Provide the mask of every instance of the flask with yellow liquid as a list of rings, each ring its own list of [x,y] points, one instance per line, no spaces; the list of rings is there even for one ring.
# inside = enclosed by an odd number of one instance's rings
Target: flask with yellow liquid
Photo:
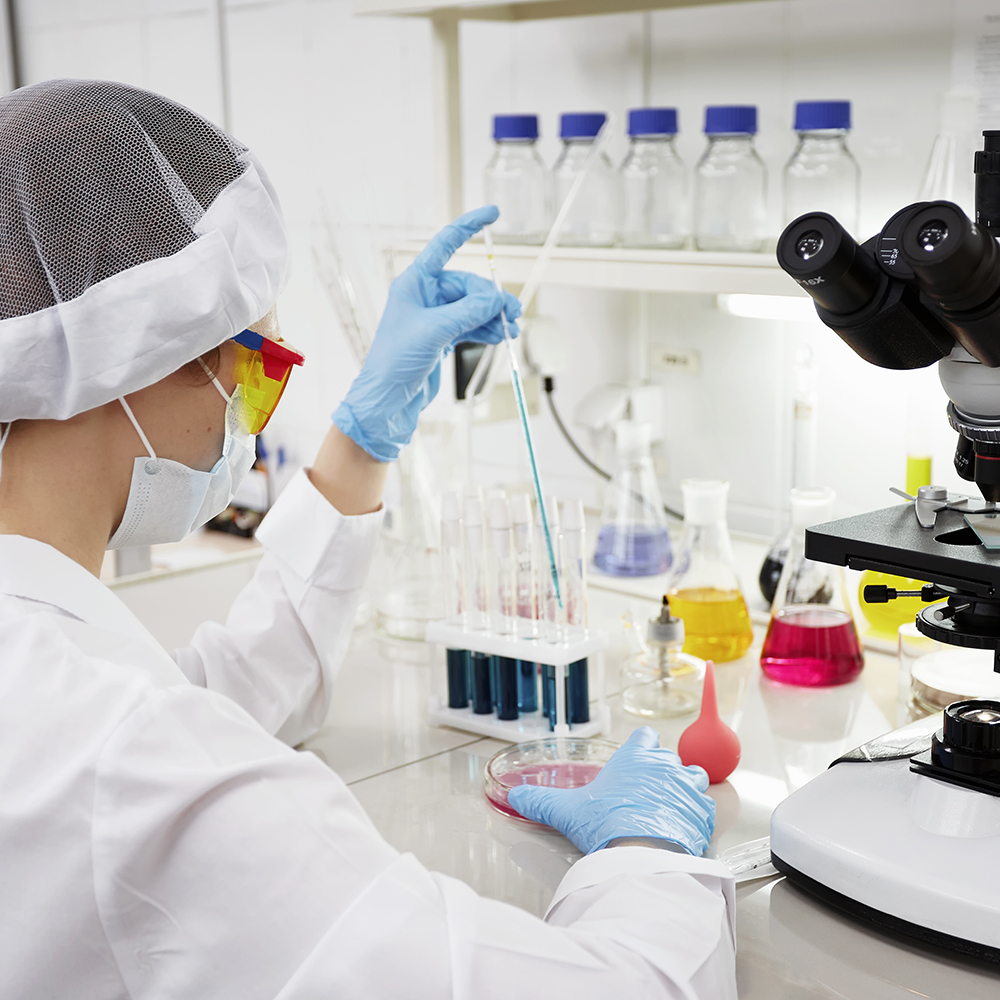
[[[900,598],[881,604],[869,604],[864,599],[864,590],[866,586],[881,585],[904,591],[919,591],[926,581],[903,577],[867,569],[862,575],[859,586],[859,604],[861,612],[868,624],[870,633],[879,638],[895,642],[901,625],[913,622],[918,612],[927,605],[917,597]],[[908,455],[907,461],[905,490],[912,496],[916,496],[919,487],[932,484],[932,459],[927,455]]]
[[[738,659],[749,647],[753,638],[752,626],[737,574],[726,519],[726,508],[729,486],[728,482],[691,479],[681,483],[684,505],[684,531],[674,571],[668,587],[669,605],[674,615],[683,620],[685,636],[683,652],[704,659],[711,659],[718,663]]]

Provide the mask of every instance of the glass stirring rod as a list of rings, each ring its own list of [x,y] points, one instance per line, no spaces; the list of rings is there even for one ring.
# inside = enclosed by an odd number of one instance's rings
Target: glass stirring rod
[[[530,463],[535,495],[538,505],[552,580],[559,607],[564,608],[554,548],[537,465],[533,442],[523,390],[523,385],[510,332],[505,310],[502,309],[500,315],[509,362],[511,381]],[[503,289],[496,271],[491,230],[490,225],[485,225],[482,229],[490,272],[491,279],[498,293],[503,294]]]

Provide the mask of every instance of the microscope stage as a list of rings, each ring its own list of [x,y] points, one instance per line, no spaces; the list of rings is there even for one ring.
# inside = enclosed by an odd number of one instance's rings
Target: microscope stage
[[[927,530],[918,524],[911,502],[807,528],[805,554],[813,560],[845,566],[858,570],[873,569],[957,589],[976,596],[1000,598],[1000,551],[984,549],[960,511],[944,510],[937,513],[935,527]]]

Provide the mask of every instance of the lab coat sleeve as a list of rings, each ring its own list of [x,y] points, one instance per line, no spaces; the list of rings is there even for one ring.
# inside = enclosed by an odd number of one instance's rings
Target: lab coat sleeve
[[[246,710],[268,732],[293,745],[311,735],[326,717],[331,689],[349,643],[359,592],[368,574],[382,520],[382,512],[349,517],[340,514],[313,485],[303,469],[290,482],[260,526],[257,536],[266,549],[252,579],[236,598],[224,625],[207,621],[196,630],[190,647],[174,652],[175,661],[191,682],[226,695]]]
[[[641,847],[612,848],[580,860],[564,879],[544,920],[508,904],[481,897],[461,881],[426,870],[412,855],[401,855],[382,839],[346,785],[311,754],[297,753],[265,734],[236,704],[211,692],[180,686],[154,693],[108,740],[96,765],[92,846],[95,891],[102,924],[132,1000],[210,996],[215,1000],[319,1000],[358,996],[371,1000],[548,1000],[563,995],[578,1000],[734,1000],[733,881],[721,864]]]

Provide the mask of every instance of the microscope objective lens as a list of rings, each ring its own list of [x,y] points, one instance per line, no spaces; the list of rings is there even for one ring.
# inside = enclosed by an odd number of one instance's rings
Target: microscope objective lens
[[[940,220],[932,220],[923,226],[919,232],[917,237],[918,243],[922,246],[925,251],[932,252],[941,243],[947,238],[949,232],[946,223]]]
[[[806,233],[799,239],[796,245],[796,252],[802,260],[809,260],[821,251],[824,245],[824,241],[822,236],[819,232],[814,230]]]

